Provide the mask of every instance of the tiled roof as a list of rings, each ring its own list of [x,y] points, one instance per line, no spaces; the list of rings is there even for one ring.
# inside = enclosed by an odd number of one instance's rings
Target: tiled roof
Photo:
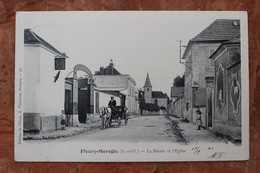
[[[209,58],[210,59],[214,59],[214,58],[218,53],[224,45],[231,44],[240,44],[240,38],[234,38],[230,40],[222,43],[217,49]]]
[[[168,98],[167,94],[164,93],[160,91],[152,91],[152,98]]]
[[[240,43],[240,38],[234,38],[228,41],[223,43],[223,44],[227,44],[232,43],[230,44],[235,43]]]
[[[51,50],[56,53],[62,56],[64,56],[68,58],[65,53],[62,53],[55,48],[43,39],[36,34],[30,29],[25,29],[24,32],[24,43],[27,44],[40,44]]]
[[[190,49],[192,44],[195,42],[216,42],[220,43],[231,40],[231,39],[240,37],[240,20],[234,19],[217,19],[205,29],[192,39],[188,42],[187,48],[186,48],[184,53],[182,57],[182,59],[186,59],[185,58]]]
[[[194,41],[203,41],[220,40],[228,40],[232,39],[236,37],[240,37],[240,20],[224,19],[217,19],[210,25],[195,37],[191,40]]]
[[[149,76],[148,72],[147,75],[146,80],[144,86],[145,87],[152,87]]]
[[[116,69],[112,66],[107,66],[107,67],[103,69],[108,70],[109,70],[109,74],[112,75],[121,75],[121,73]]]
[[[179,97],[183,96],[184,88],[185,87],[171,87],[171,97]]]
[[[100,70],[95,72],[95,75],[121,75],[121,73],[116,69],[114,67],[113,63],[110,63],[107,67],[103,68],[105,67],[100,67]]]

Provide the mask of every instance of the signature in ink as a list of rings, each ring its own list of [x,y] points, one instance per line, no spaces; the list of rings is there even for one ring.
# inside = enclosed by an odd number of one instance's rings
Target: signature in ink
[[[224,154],[225,156],[225,152],[215,152],[214,154],[209,157],[209,159],[221,159]]]

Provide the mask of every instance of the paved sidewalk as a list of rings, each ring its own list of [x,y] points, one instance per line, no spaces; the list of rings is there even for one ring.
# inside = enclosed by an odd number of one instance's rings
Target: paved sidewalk
[[[49,131],[41,132],[37,134],[25,133],[23,139],[26,140],[34,140],[51,139],[64,138],[76,135],[89,131],[99,128],[100,128],[100,123],[98,123],[96,122],[91,125],[87,124],[80,124],[80,126],[76,127],[66,127],[65,130],[57,129],[59,130]]]
[[[200,142],[208,142],[212,143],[217,142],[226,142],[228,141],[224,141],[222,138],[218,137],[206,129],[201,128],[201,130],[197,130],[197,126],[195,124],[191,123],[183,122],[178,118],[170,116],[169,117],[169,118],[175,126],[175,128],[177,128],[185,140],[187,144],[195,143]]]
[[[80,126],[74,127],[66,127],[65,130],[61,130],[61,129],[49,131],[41,132],[37,134],[27,133],[25,131],[23,138],[25,140],[36,140],[51,139],[64,138],[73,136],[90,131],[101,128],[101,123],[100,119],[98,115],[94,115],[89,118],[87,123],[85,124],[80,124]],[[129,119],[134,118],[141,115],[132,115],[128,117]]]
[[[101,125],[100,119],[98,115],[94,115],[89,117],[86,124],[80,124],[79,126],[73,127],[66,127],[65,130],[58,129],[56,130],[41,132],[37,134],[28,133],[24,133],[24,135],[23,139],[26,140],[34,140],[51,139],[64,138],[76,135],[89,131],[100,128],[100,123]]]

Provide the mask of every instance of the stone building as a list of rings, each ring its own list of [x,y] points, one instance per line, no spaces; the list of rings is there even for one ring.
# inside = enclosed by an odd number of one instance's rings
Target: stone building
[[[24,130],[39,131],[55,130],[60,128],[60,123],[59,116],[64,108],[64,102],[65,98],[64,91],[65,78],[67,74],[66,61],[70,58],[64,53],[62,53],[36,34],[30,29],[24,29],[24,64],[23,77],[24,81],[23,90],[23,116]]]
[[[152,87],[151,83],[148,72],[147,75],[144,86],[143,89],[144,87],[144,94],[145,102],[148,103],[152,103],[164,108],[167,109],[168,105],[168,98],[167,94],[162,92],[163,91],[152,91]]]
[[[200,109],[202,113],[202,123],[204,127],[210,127],[212,124],[212,106],[207,106],[207,94],[212,93],[212,79],[214,76],[214,61],[209,58],[222,43],[232,39],[240,35],[239,20],[223,19],[217,19],[204,30],[188,42],[187,47],[182,57],[185,61],[185,77],[184,100],[185,108],[183,113],[186,118],[192,122],[196,123],[196,110]],[[208,100],[212,100],[212,98],[208,98]]]
[[[171,97],[170,101],[168,105],[168,111],[169,115],[175,116],[180,118],[184,119],[183,114],[184,106],[183,101],[184,87],[171,87]]]
[[[100,67],[100,70],[95,72],[94,79],[96,87],[96,90],[105,92],[110,93],[114,93],[119,94],[121,98],[120,103],[120,105],[126,106],[128,108],[127,112],[130,114],[136,114],[139,112],[138,107],[138,102],[136,99],[136,83],[130,75],[126,74],[122,74],[115,69],[112,62],[110,62],[110,64],[106,67]]]
[[[115,88],[96,87],[101,85],[99,80],[95,81],[94,77],[89,69],[85,65],[79,64],[74,66],[73,74],[71,77],[67,77],[65,81],[65,113],[67,117],[67,126],[76,126],[77,122],[82,123],[86,123],[90,117],[99,117],[99,111],[102,106],[107,107],[110,100],[112,96],[113,96],[117,103],[117,105],[122,105],[125,98],[125,95],[121,93]],[[78,75],[78,72],[84,72],[84,77]]]
[[[64,110],[66,115],[66,126],[76,126],[82,123],[87,123],[87,116],[98,116],[100,106],[107,106],[107,105],[112,95],[119,105],[125,105],[125,99],[127,105],[132,99],[128,97],[132,95],[135,101],[135,82],[129,75],[118,75],[117,78],[110,79],[110,78],[103,79],[102,75],[94,82],[94,77],[92,73],[85,65],[81,64],[75,65],[72,71],[66,68],[66,62],[69,57],[64,53],[62,53],[36,34],[30,29],[24,29],[24,70],[23,74],[24,78],[24,87],[23,104],[24,117],[23,119],[25,131],[44,131],[60,129],[60,115],[62,110]],[[80,77],[77,73],[82,72],[84,73],[84,77]],[[114,80],[118,82],[111,85],[108,81],[112,81]],[[119,74],[114,68],[112,73]],[[137,102],[135,102],[131,105],[130,103],[130,111],[133,104]]]
[[[230,138],[235,142],[241,140],[241,99],[243,95],[241,92],[241,60],[240,39],[236,38],[229,41],[222,43],[216,51],[210,58],[214,60],[215,71],[214,76],[214,90],[213,95],[214,115],[212,119],[212,125],[214,133],[219,133],[224,135]]]

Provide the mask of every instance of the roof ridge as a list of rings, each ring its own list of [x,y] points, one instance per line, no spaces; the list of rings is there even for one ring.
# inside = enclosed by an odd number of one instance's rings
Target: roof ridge
[[[218,40],[229,40],[239,35],[240,31],[240,25],[236,26],[232,23],[230,23],[235,21],[239,23],[240,20],[238,19],[217,19],[214,21],[208,26],[193,38],[192,37],[191,41],[199,41]]]
[[[61,53],[60,51],[55,48],[49,43],[35,33],[30,29],[32,28],[26,28],[28,29],[24,29],[24,33],[26,32],[30,32],[30,33],[37,42],[36,43],[38,43],[49,49],[54,52],[64,57],[68,58],[65,53]],[[29,44],[35,44],[35,43],[31,42],[31,43],[29,42],[31,41],[27,40]],[[26,40],[23,41],[26,43]]]

